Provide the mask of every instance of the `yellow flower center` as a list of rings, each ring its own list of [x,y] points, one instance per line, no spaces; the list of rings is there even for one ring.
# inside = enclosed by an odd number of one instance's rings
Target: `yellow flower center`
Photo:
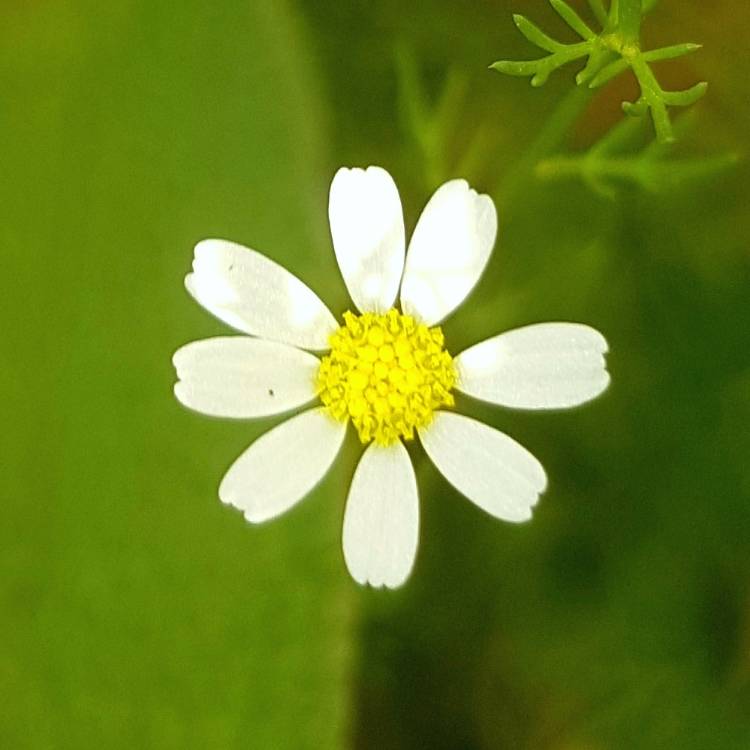
[[[452,357],[443,347],[444,337],[440,327],[429,328],[392,308],[385,314],[365,313],[359,316],[347,311],[344,315],[344,325],[331,336],[331,352],[322,359],[316,381],[317,392],[331,417],[343,422],[350,418],[363,444],[373,441],[382,445],[389,445],[401,438],[414,439],[414,429],[428,425],[435,409],[455,404],[451,392],[456,380]]]

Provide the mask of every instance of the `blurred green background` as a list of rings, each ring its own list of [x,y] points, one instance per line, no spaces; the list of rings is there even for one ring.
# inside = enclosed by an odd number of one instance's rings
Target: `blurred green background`
[[[3,427],[0,437],[0,748],[386,748],[564,750],[654,749],[739,750],[750,747],[750,213],[747,162],[684,184],[669,179],[654,193],[623,184],[612,201],[577,181],[539,179],[525,153],[573,83],[567,68],[540,90],[487,70],[494,59],[535,56],[511,23],[510,11],[522,11],[556,34],[566,33],[546,3],[521,0],[340,2],[329,0],[170,3],[141,0],[5,0],[0,9],[0,224]],[[514,436],[540,458],[552,480],[532,523],[518,527],[493,520],[454,493],[416,449],[421,495],[421,546],[412,579],[398,592],[361,590],[348,577],[339,547],[345,491],[358,453],[354,444],[316,493],[275,523],[253,528],[216,499],[218,482],[232,459],[272,424],[210,420],[182,409],[172,397],[171,352],[187,341],[227,331],[189,299],[181,284],[197,239],[218,235],[256,247],[295,271],[340,313],[348,304],[328,240],[325,199],[337,166],[372,164],[389,168],[400,188],[409,230],[438,182],[460,175],[495,197],[500,214],[500,236],[490,266],[472,298],[444,327],[453,351],[510,327],[545,320],[580,320],[601,329],[610,341],[613,385],[603,398],[572,413],[527,413],[460,406]],[[709,95],[694,108],[676,154],[744,154],[750,118],[747,3],[662,0],[643,29],[649,46],[697,40],[705,50],[659,69],[671,87],[709,80]],[[584,149],[621,119],[619,101],[634,92],[623,78],[581,108],[561,151]]]

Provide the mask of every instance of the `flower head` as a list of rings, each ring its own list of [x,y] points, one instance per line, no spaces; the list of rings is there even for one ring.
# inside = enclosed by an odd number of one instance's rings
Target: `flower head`
[[[428,426],[436,409],[455,404],[451,391],[457,379],[452,357],[443,347],[444,337],[439,327],[430,328],[411,317],[391,308],[386,314],[368,313],[358,316],[348,312],[344,314],[344,325],[331,336],[331,352],[323,358],[317,375],[317,386],[321,400],[333,417],[341,421],[351,420],[363,445],[373,441],[385,447],[401,439],[413,440],[415,428]]]
[[[346,312],[340,324],[312,290],[282,267],[257,252],[224,240],[207,240],[196,245],[193,272],[186,277],[186,288],[201,305],[245,335],[213,338],[186,344],[173,355],[178,377],[174,394],[188,407],[209,415],[248,418],[280,414],[319,399],[319,405],[297,414],[261,436],[232,465],[218,488],[221,500],[242,510],[248,521],[258,523],[280,515],[301,500],[322,479],[336,458],[350,421],[365,448],[350,486],[344,519],[343,551],[350,572],[358,583],[392,587],[402,585],[412,570],[418,543],[419,511],[415,473],[404,443],[418,436],[428,456],[451,484],[475,504],[496,517],[513,522],[527,521],[547,481],[543,468],[528,451],[504,433],[453,411],[455,390],[503,406],[534,409],[573,407],[599,395],[610,382],[603,357],[608,348],[602,335],[588,326],[570,323],[537,324],[500,334],[452,356],[438,324],[466,298],[486,266],[496,237],[497,217],[491,198],[474,192],[463,179],[441,185],[423,210],[407,250],[400,198],[391,176],[382,168],[339,169],[330,188],[329,217],[336,258],[358,313]],[[321,359],[310,351],[326,352]]]

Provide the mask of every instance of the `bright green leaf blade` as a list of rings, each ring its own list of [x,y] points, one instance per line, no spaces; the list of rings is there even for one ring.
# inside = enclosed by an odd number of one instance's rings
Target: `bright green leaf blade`
[[[694,52],[702,48],[702,45],[693,43],[684,43],[647,51],[643,53],[643,59],[649,62],[672,59]]]
[[[643,13],[641,0],[620,0],[616,9],[614,1],[612,4],[610,16],[617,19],[617,32],[621,39],[628,44],[637,43],[640,35],[640,29]]]
[[[591,28],[585,23],[570,5],[564,0],[550,0],[550,3],[554,9],[572,29],[584,39],[592,39],[595,35]]]
[[[1,183],[3,267],[13,283],[4,287],[3,360],[4,425],[1,433],[3,520],[1,524],[3,628],[0,641],[1,743],[4,748],[223,748],[339,748],[345,745],[352,585],[344,568],[339,541],[345,489],[332,478],[285,517],[256,528],[217,499],[217,485],[230,462],[269,425],[206,419],[181,408],[172,397],[172,351],[188,340],[231,332],[194,303],[181,285],[197,239],[219,235],[255,246],[307,278],[322,295],[337,288],[337,273],[327,234],[325,198],[330,172],[311,56],[284,2],[93,3],[88,0],[52,0],[44,3],[5,3],[0,11],[0,75],[5,84],[0,161],[12,180]]]
[[[533,60],[531,61],[498,61],[489,66],[490,68],[509,75],[518,76],[526,76],[533,75],[539,70],[540,60]]]
[[[529,41],[540,48],[553,53],[561,49],[564,45],[554,40],[545,33],[525,17],[519,14],[514,14],[513,19],[515,24],[524,37]]]
[[[588,0],[588,3],[599,24],[603,27],[607,24],[608,16],[602,0]]]
[[[707,82],[701,82],[683,91],[671,92],[663,92],[662,96],[665,103],[671,106],[690,106],[696,102],[705,95],[708,87]]]

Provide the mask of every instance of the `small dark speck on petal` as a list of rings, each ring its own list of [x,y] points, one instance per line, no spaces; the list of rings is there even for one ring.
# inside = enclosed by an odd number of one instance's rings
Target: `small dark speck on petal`
[[[274,396],[274,390],[272,389],[268,389],[268,392],[269,396]]]

